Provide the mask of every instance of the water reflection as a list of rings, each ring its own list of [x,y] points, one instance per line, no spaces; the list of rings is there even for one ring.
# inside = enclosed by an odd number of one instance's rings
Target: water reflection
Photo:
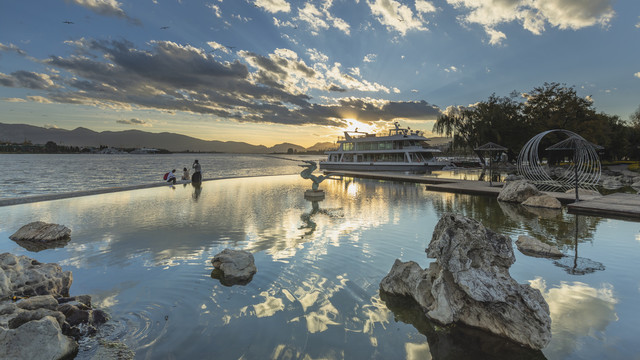
[[[557,355],[558,359],[566,357],[579,347],[584,342],[580,339],[586,336],[602,339],[608,325],[619,320],[615,310],[618,300],[614,295],[613,286],[605,282],[599,289],[580,282],[561,282],[559,286],[547,290],[546,282],[540,277],[530,282],[531,286],[540,290],[549,305],[552,322],[552,339],[546,350]]]
[[[426,343],[418,344],[408,342],[404,348],[413,349],[412,353],[407,352],[407,359],[426,358],[441,359],[546,359],[542,352],[523,347],[504,338],[493,335],[489,333],[462,325],[448,326],[440,326],[428,320],[419,304],[409,297],[394,296],[381,291],[379,296],[393,312],[395,320],[412,325],[422,334],[426,336]]]
[[[574,251],[573,256],[569,257],[569,256],[554,261],[554,264],[559,267],[564,268],[567,273],[574,275],[582,275],[595,272],[596,271],[601,271],[605,270],[605,266],[601,263],[587,258],[580,258],[578,255],[578,246],[579,242],[578,240],[581,233],[585,233],[580,231],[581,227],[583,230],[586,226],[584,219],[584,216],[575,215],[575,228],[574,245],[573,243]]]

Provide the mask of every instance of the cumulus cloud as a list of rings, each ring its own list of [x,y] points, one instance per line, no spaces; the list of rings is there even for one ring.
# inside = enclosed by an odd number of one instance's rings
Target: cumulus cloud
[[[153,125],[148,121],[135,118],[133,118],[129,119],[117,120],[116,123],[128,125],[134,125],[139,126],[150,127]]]
[[[335,28],[343,32],[348,35],[350,34],[350,26],[345,20],[336,17],[331,14],[330,9],[334,0],[324,0],[320,9],[310,2],[306,3],[303,8],[298,8],[298,16],[293,19],[297,21],[306,23],[310,27],[312,35],[319,35],[321,30],[326,30],[331,28]]]
[[[47,104],[52,103],[50,100],[42,96],[27,96],[27,99],[30,101],[34,102]]]
[[[46,124],[45,123],[44,128],[49,129],[59,129],[59,127],[57,125],[53,124]]]
[[[285,0],[256,0],[252,3],[257,7],[261,8],[271,13],[283,12],[287,13],[291,11],[290,4]]]
[[[114,0],[66,0],[86,8],[98,14],[106,16],[112,16],[122,18],[127,20],[137,25],[141,25],[141,22],[137,19],[129,17],[124,11],[121,7],[121,3]]]
[[[26,102],[26,100],[21,98],[4,98],[3,101],[16,103],[21,102]]]
[[[636,72],[634,75],[635,77],[640,78],[640,72]]]
[[[385,26],[391,31],[397,31],[400,35],[405,36],[408,31],[428,31],[427,26],[428,22],[419,15],[415,15],[413,11],[406,5],[394,0],[377,0],[373,1],[366,1],[372,13],[381,24]],[[416,12],[422,14],[431,12],[436,10],[428,1],[416,1]]]
[[[460,17],[461,21],[467,24],[477,24],[481,26],[489,37],[489,43],[493,45],[501,45],[506,38],[506,34],[496,28],[501,24],[518,22],[527,30],[534,34],[538,35],[544,32],[547,24],[563,30],[570,29],[575,30],[596,25],[607,27],[615,14],[612,5],[612,0],[503,0],[499,1],[465,0],[447,0],[448,3],[464,12]]]
[[[348,73],[343,71],[340,63],[330,63],[328,56],[316,51],[309,51],[305,54],[314,60],[307,62],[292,50],[281,48],[266,56],[244,51],[237,51],[239,58],[234,61],[219,61],[205,49],[168,41],[152,41],[143,49],[125,40],[96,40],[83,38],[66,44],[75,47],[73,54],[65,57],[57,56],[39,60],[51,75],[19,70],[8,75],[0,73],[0,86],[22,87],[40,90],[43,95],[28,97],[28,101],[76,104],[119,110],[148,109],[172,113],[187,112],[210,115],[240,122],[272,123],[297,125],[310,124],[329,126],[343,126],[345,118],[355,118],[374,121],[401,118],[435,119],[441,110],[424,102],[393,102],[368,98],[349,97],[340,99],[320,98],[322,103],[311,103],[310,91],[333,94],[351,92],[388,93],[400,91],[362,78],[356,68],[348,69]],[[208,42],[210,48],[223,50],[220,44]],[[131,120],[122,120],[128,124],[143,125]]]

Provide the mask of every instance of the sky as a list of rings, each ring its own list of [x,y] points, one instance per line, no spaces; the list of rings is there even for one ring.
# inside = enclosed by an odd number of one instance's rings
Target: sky
[[[640,105],[640,0],[330,0],[308,1],[274,0],[26,0],[1,2],[0,8],[0,122],[70,129],[82,127],[97,131],[135,129],[152,132],[173,132],[207,140],[240,141],[268,146],[288,142],[308,147],[318,142],[335,141],[345,128],[375,131],[389,126],[394,121],[429,133],[437,117],[453,108],[472,105],[494,94],[501,96],[527,92],[549,81],[574,86],[579,96],[590,97],[596,110],[627,120]]]

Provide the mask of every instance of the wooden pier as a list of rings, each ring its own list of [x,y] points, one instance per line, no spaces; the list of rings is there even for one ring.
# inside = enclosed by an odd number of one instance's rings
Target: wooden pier
[[[579,202],[575,203],[575,193],[544,192],[554,197],[567,206],[569,213],[633,220],[640,220],[640,194],[617,193],[603,196],[581,195]],[[326,175],[375,179],[402,182],[425,183],[426,190],[497,197],[504,184],[494,182],[492,187],[487,181],[478,181],[440,178],[409,174],[373,172],[343,171],[325,171]]]

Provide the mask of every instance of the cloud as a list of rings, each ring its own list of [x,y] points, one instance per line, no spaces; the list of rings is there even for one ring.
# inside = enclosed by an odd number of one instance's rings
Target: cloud
[[[7,75],[0,72],[0,85],[7,87],[17,87],[33,89],[48,89],[56,86],[51,77],[46,74],[20,70]]]
[[[255,0],[254,3],[255,6],[263,9],[271,13],[283,12],[286,13],[290,12],[290,5],[287,1],[283,0]]]
[[[298,8],[298,16],[294,18],[294,20],[306,23],[311,29],[311,33],[314,35],[319,35],[320,31],[329,29],[333,27],[341,31],[347,35],[350,35],[350,26],[345,20],[333,16],[329,10],[331,8],[333,0],[324,0],[320,9],[318,8],[310,2],[306,3],[303,8]]]
[[[446,0],[455,8],[464,12],[459,19],[465,24],[480,24],[489,37],[489,43],[493,45],[501,45],[507,36],[495,27],[505,23],[518,22],[522,24],[523,28],[538,36],[545,31],[546,24],[564,30],[569,29],[576,30],[595,25],[607,27],[615,14],[612,5],[612,0],[509,0],[493,1],[471,0]]]
[[[134,125],[138,126],[151,127],[152,125],[151,123],[145,120],[143,120],[135,118],[130,118],[132,119],[118,120],[117,119],[116,123],[128,125]]]
[[[121,8],[121,3],[114,0],[66,0],[86,8],[98,14],[106,16],[111,16],[125,19],[136,25],[141,25],[140,20],[134,18],[130,18]]]
[[[19,102],[26,102],[26,100],[21,98],[4,98],[1,100],[8,102],[18,103]]]
[[[444,69],[445,72],[452,73],[452,72],[454,73],[459,71],[460,70],[456,67],[452,65],[453,66],[448,67]]]
[[[211,9],[215,15],[216,17],[221,18],[222,16],[222,14],[219,6],[211,3],[207,3],[209,4],[205,4],[205,6]]]
[[[636,72],[634,75],[635,77],[640,78],[640,72]]]
[[[40,96],[27,96],[27,99],[30,101],[34,102],[47,104],[52,103],[50,100],[44,97]]]
[[[1,43],[0,44],[0,51],[7,52],[11,51],[23,56],[27,53],[15,45],[13,44],[5,45]]]
[[[405,36],[408,31],[428,31],[427,26],[428,22],[420,16],[414,16],[413,12],[408,6],[404,5],[397,1],[393,0],[375,0],[374,2],[366,1],[372,13],[381,24],[387,27],[388,30],[399,32],[401,36]],[[416,11],[421,14],[430,12],[432,5],[426,1],[416,1]]]
[[[375,54],[368,54],[363,58],[363,62],[375,62],[377,55]]]
[[[289,124],[296,125],[311,124],[342,127],[345,118],[354,118],[372,121],[406,118],[435,119],[441,110],[424,102],[394,102],[378,99],[351,97],[336,99],[320,97],[321,103],[312,103],[309,93],[313,91],[332,95],[337,93],[362,92],[381,94],[396,93],[400,91],[362,78],[357,68],[351,68],[345,74],[340,63],[330,62],[328,56],[312,49],[305,54],[313,60],[307,62],[291,49],[280,48],[265,56],[241,50],[235,53],[239,58],[234,61],[219,61],[204,49],[168,41],[152,41],[144,48],[138,48],[132,43],[125,40],[96,40],[83,38],[66,44],[75,47],[70,56],[55,56],[39,60],[51,75],[18,70],[10,75],[0,74],[0,86],[23,87],[40,90],[41,94],[26,99],[43,103],[52,102],[93,106],[107,109],[126,110],[141,109],[175,113],[182,112],[210,115],[212,119],[221,118],[243,122]],[[208,42],[210,48],[222,50],[220,43]],[[121,120],[131,124],[136,124],[131,120]]]
[[[60,128],[56,125],[52,124],[44,124],[44,128],[49,129],[58,129]]]

